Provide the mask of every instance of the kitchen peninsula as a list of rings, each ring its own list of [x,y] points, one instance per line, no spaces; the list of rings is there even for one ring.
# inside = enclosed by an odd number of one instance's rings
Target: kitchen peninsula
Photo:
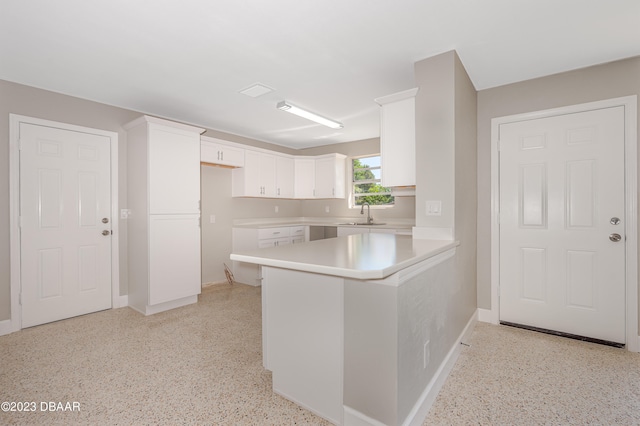
[[[273,387],[274,391],[336,424],[372,424],[401,425],[419,417],[425,393],[439,367],[429,363],[430,359],[443,359],[441,344],[451,344],[442,340],[439,333],[447,314],[447,303],[441,301],[455,289],[455,267],[457,242],[448,240],[420,240],[404,235],[367,233],[257,250],[233,253],[230,259],[260,265],[262,274],[263,358],[264,367],[273,372]]]

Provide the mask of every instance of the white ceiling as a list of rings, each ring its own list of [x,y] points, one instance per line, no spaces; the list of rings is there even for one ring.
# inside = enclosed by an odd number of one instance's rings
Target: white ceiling
[[[299,148],[371,138],[379,135],[378,108],[373,99],[414,87],[413,63],[420,60],[455,48],[478,90],[633,56],[640,56],[640,0],[207,0],[0,0],[0,79],[7,80],[290,147]],[[333,130],[276,109],[276,103],[282,99],[344,123],[344,129]],[[237,92],[259,82],[276,90],[255,99]]]

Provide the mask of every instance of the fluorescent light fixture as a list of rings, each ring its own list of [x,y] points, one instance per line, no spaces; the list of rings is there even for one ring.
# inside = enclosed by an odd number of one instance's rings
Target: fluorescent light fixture
[[[277,104],[277,108],[299,116],[331,128],[338,129],[343,127],[342,123],[329,119],[308,111],[298,107],[291,104],[286,101],[282,101]]]

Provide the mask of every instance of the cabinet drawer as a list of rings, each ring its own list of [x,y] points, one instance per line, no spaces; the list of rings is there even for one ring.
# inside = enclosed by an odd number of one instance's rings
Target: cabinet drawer
[[[290,236],[295,237],[300,236],[304,237],[305,235],[305,226],[297,226],[293,227],[290,227]]]
[[[258,238],[259,240],[271,238],[288,237],[290,236],[290,227],[278,227],[276,228],[262,228],[258,230]]]
[[[305,241],[304,236],[294,236],[296,237],[291,237],[291,243],[294,244],[304,243]]]

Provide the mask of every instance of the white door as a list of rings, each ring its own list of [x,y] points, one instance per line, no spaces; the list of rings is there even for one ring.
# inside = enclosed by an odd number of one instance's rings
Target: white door
[[[514,323],[620,343],[625,343],[625,249],[624,108],[620,106],[500,125],[500,321]]]
[[[110,141],[109,137],[37,125],[20,123],[20,216],[22,328],[111,308],[111,260]]]

